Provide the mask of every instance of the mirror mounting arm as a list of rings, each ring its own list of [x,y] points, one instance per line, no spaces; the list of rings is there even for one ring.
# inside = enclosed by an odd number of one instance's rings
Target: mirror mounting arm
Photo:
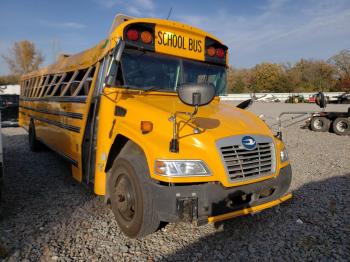
[[[173,134],[172,138],[170,142],[170,146],[169,148],[170,152],[174,153],[178,153],[179,151],[178,133],[177,130],[177,120],[176,115],[177,117],[177,111],[171,118],[171,119],[173,122]]]
[[[188,124],[198,112],[198,105],[195,105],[195,108],[193,112],[192,113],[186,112],[181,112],[179,111],[175,112],[175,114],[170,117],[170,119],[173,123],[173,136],[170,142],[170,144],[169,151],[173,153],[178,153],[179,151],[178,131],[177,115],[181,114],[188,115],[189,115],[189,119],[184,123],[184,126]]]

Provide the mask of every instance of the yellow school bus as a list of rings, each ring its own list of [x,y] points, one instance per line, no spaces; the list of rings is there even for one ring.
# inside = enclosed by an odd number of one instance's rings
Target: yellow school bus
[[[255,115],[244,109],[247,105],[234,106],[220,101],[220,95],[225,93],[228,49],[220,40],[204,31],[182,23],[167,20],[144,18],[133,18],[118,14],[115,19],[107,38],[94,47],[74,55],[62,55],[55,64],[25,75],[21,79],[20,113],[19,122],[28,132],[30,150],[36,151],[44,144],[68,160],[72,166],[72,175],[77,181],[91,186],[96,194],[103,196],[110,205],[122,232],[132,238],[145,236],[157,230],[161,222],[193,221],[200,225],[219,221],[259,211],[276,205],[290,198],[288,191],[291,181],[292,173],[286,149],[280,135],[274,135],[264,122]]]

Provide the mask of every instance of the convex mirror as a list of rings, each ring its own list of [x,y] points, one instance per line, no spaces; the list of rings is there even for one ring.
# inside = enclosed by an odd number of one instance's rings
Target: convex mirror
[[[178,87],[178,95],[181,101],[186,104],[192,106],[203,106],[208,104],[214,99],[215,95],[215,89],[213,85],[211,84],[184,84]]]

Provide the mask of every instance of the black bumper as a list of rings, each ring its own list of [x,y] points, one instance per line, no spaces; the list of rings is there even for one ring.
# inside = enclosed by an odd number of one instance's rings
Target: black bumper
[[[197,220],[199,224],[207,223],[207,218],[211,216],[215,216],[245,208],[260,205],[277,199],[286,194],[290,186],[292,178],[292,171],[289,165],[280,170],[280,174],[275,178],[268,179],[263,181],[251,184],[229,188],[226,188],[219,184],[208,183],[195,185],[183,185],[167,186],[151,183],[147,183],[147,187],[153,197],[157,207],[159,216],[162,221],[173,222],[184,220]]]

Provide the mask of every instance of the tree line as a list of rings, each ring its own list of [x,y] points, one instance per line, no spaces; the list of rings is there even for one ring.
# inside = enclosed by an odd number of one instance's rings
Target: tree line
[[[287,63],[282,64],[274,63],[261,63],[251,68],[240,69],[230,66],[228,70],[228,93],[245,93],[268,92],[286,92],[291,93],[299,92],[334,91],[339,91],[350,92],[350,51],[345,49],[326,60],[320,60],[302,59],[295,64]],[[26,40],[15,42],[12,47],[6,55],[3,54],[2,57],[9,67],[11,74],[6,76],[0,76],[0,85],[18,84],[20,75],[38,69],[44,60],[44,56],[35,46],[32,42]]]
[[[261,63],[249,69],[238,69],[231,66],[228,71],[228,93],[244,93],[267,92],[288,92],[286,93],[303,92],[330,91],[339,91],[350,92],[350,50],[343,50],[331,57],[326,61],[322,60],[302,59],[294,64],[288,63],[283,64],[273,63]]]
[[[35,44],[26,40],[22,40],[24,41],[15,42],[11,48],[6,55],[2,54],[1,56],[8,66],[11,75],[0,76],[0,85],[5,85],[18,84],[19,82],[20,76],[24,74],[32,71],[37,70],[44,60],[44,57],[41,52],[36,48]]]

